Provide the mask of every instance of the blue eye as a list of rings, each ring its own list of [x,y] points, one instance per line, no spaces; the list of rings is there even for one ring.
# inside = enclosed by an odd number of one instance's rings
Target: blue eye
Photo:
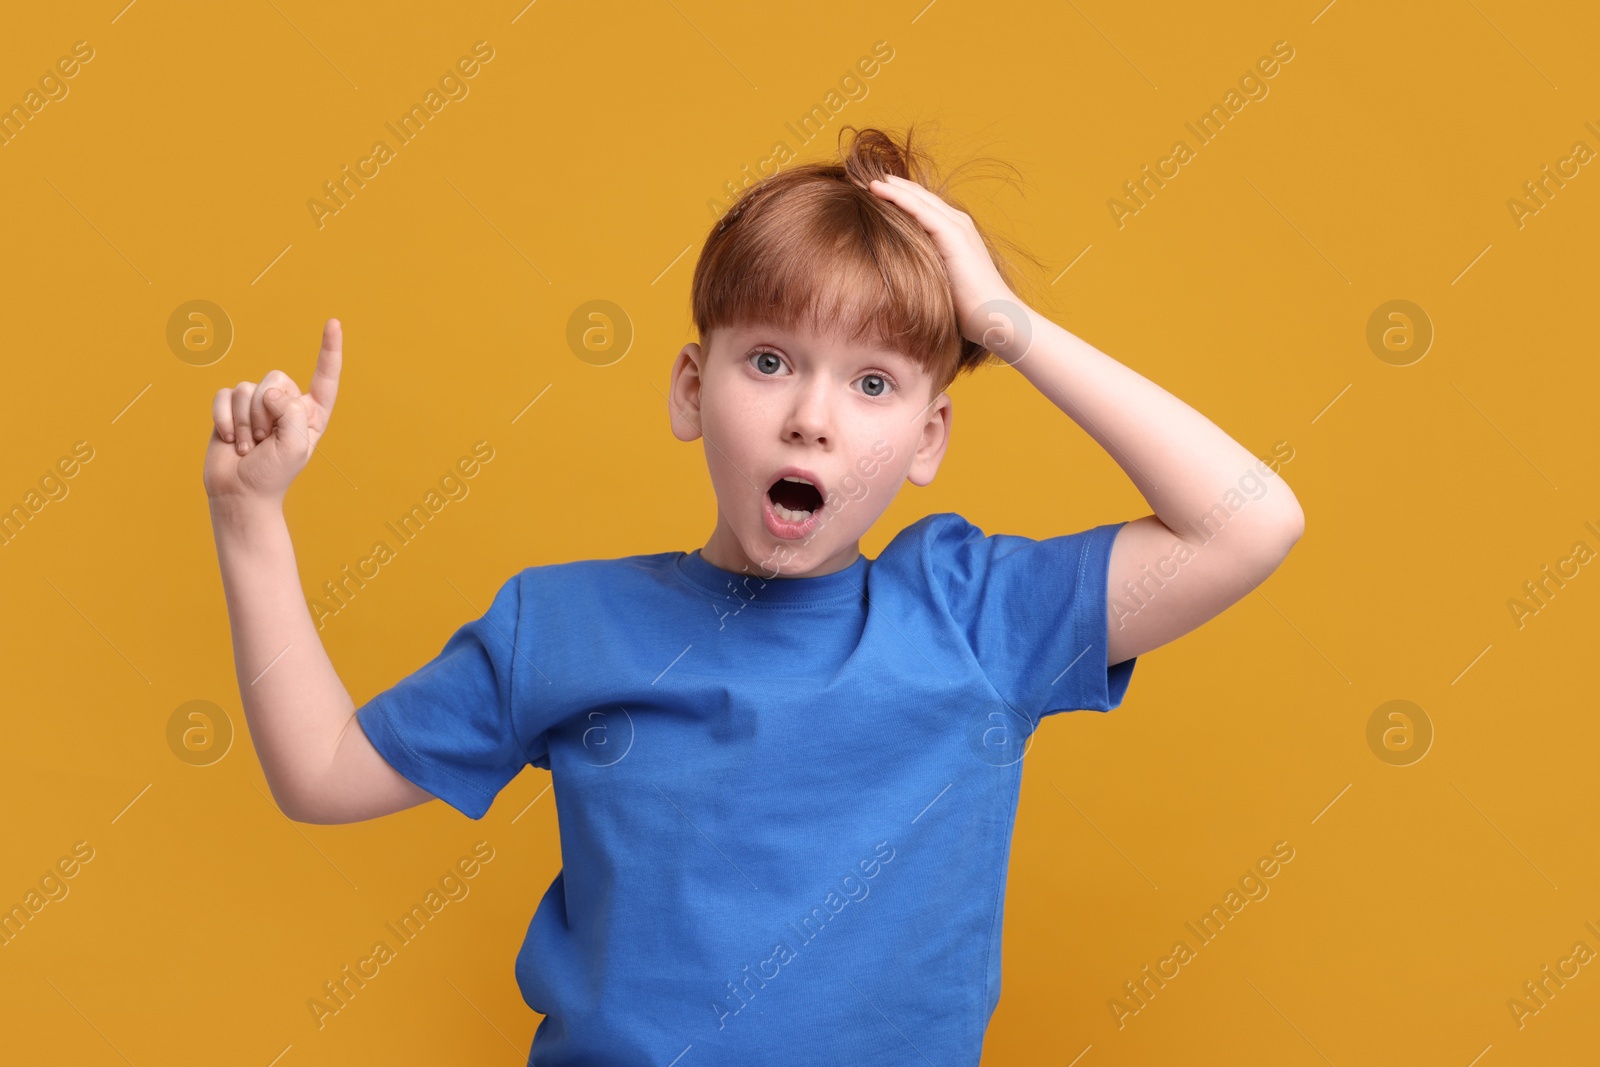
[[[746,358],[747,363],[755,367],[762,376],[773,377],[784,370],[784,359],[773,351],[759,350],[749,354]],[[857,380],[863,383],[864,394],[875,398],[883,396],[897,388],[893,380],[884,374],[870,373]]]

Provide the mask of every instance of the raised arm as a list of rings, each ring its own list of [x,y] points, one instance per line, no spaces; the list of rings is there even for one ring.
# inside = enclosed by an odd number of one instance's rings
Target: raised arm
[[[303,595],[282,504],[287,487],[304,466],[327,424],[337,390],[342,357],[342,334],[338,320],[329,320],[308,395],[304,395],[282,371],[271,370],[259,384],[247,382],[218,392],[213,407],[214,426],[205,461],[204,478],[232,631],[235,665],[246,721],[273,796],[285,816],[307,823],[353,822],[400,810],[433,798],[394,770],[371,745],[355,719],[355,706],[322,646]]]
[[[1161,387],[1029,309],[1033,341],[1015,367],[1108,451],[1141,492],[1155,513],[1127,522],[1112,545],[1107,585],[1108,665],[1140,655],[1195,629],[1252,591],[1279,566],[1304,531],[1304,515],[1295,495],[1274,471],[1196,410]]]
[[[1142,492],[1155,514],[1128,522],[1118,533],[1111,552],[1108,583],[1108,665],[1132,658],[1194,629],[1244,596],[1276,569],[1304,531],[1304,514],[1294,494],[1269,468],[1193,407],[1026,306],[1003,280],[971,218],[916,182],[893,177],[870,188],[911,213],[935,241],[947,270],[963,335],[1003,358],[1103,446]]]

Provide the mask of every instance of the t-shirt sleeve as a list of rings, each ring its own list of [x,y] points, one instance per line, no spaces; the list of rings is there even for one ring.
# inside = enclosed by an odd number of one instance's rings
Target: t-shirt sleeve
[[[517,642],[525,571],[502,585],[485,615],[458,628],[435,658],[358,709],[357,720],[374,747],[400,774],[471,818],[481,819],[500,790],[532,760],[516,729],[515,713],[528,665],[518,662]]]
[[[957,514],[943,514],[930,519],[925,542],[930,570],[986,677],[1013,709],[1035,722],[1045,715],[1072,710],[1110,711],[1122,702],[1136,662],[1134,657],[1108,667],[1108,575],[1112,544],[1124,522],[1103,525],[1072,534],[1042,539],[1006,534],[987,534]]]

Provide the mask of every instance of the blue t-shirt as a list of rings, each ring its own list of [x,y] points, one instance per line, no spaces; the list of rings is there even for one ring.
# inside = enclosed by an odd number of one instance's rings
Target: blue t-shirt
[[[358,709],[358,721],[379,752],[404,776],[475,820],[527,763],[551,770],[564,866],[538,904],[514,967],[525,1002],[542,1015],[528,1063],[542,1067],[603,1064],[700,1066],[766,1063],[975,1066],[1000,992],[1003,893],[1025,748],[1042,715],[1076,709],[1109,710],[1121,703],[1136,660],[1107,667],[1107,571],[1118,523],[1042,540],[984,533],[956,513],[935,513],[902,530],[880,554],[823,577],[769,579],[722,570],[692,551],[530,566],[505,583],[484,616],[456,630],[437,658]]]

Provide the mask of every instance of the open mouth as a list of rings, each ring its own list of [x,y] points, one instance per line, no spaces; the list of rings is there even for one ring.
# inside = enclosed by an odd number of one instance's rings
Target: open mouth
[[[778,517],[788,522],[803,522],[811,517],[824,503],[823,496],[816,486],[797,476],[790,475],[779,479],[770,486],[767,494]]]

